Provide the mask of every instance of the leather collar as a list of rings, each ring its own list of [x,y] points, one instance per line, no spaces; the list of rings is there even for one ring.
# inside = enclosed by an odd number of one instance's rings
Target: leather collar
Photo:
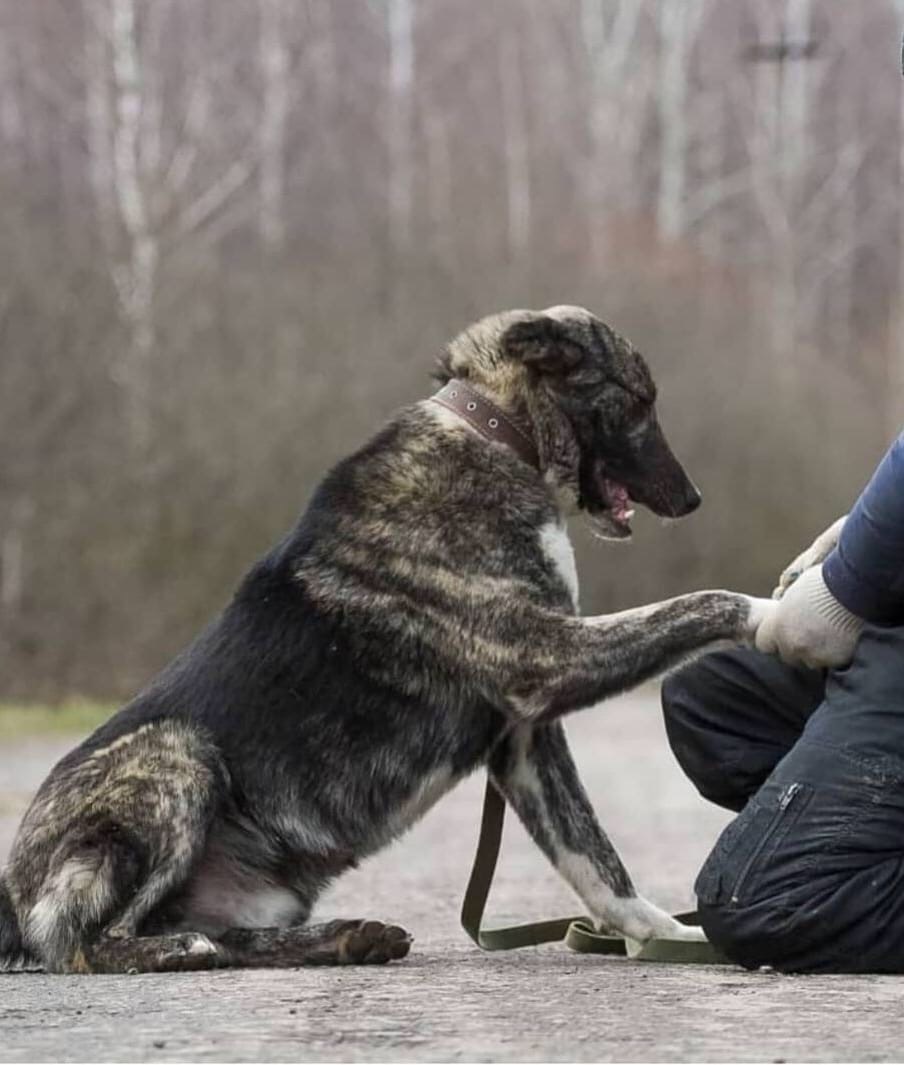
[[[528,434],[518,428],[500,408],[477,392],[463,380],[453,378],[445,386],[432,396],[430,400],[454,412],[468,422],[481,436],[490,441],[504,444],[535,469],[539,469],[539,457],[535,444]]]

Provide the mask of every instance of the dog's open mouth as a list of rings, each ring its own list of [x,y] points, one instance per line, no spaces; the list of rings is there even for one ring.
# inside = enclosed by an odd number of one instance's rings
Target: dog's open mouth
[[[585,508],[595,533],[607,539],[625,539],[631,536],[631,523],[635,510],[629,491],[625,484],[606,475],[602,462],[593,471],[585,498]]]
[[[609,516],[617,524],[630,531],[630,523],[635,513],[627,488],[619,482],[603,477],[600,482],[601,493],[605,501]]]

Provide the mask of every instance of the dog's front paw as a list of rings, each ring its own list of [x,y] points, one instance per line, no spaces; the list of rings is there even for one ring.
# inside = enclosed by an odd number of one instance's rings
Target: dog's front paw
[[[636,896],[632,898],[613,900],[607,912],[601,919],[601,924],[610,931],[640,945],[653,938],[700,939],[700,929],[682,924],[669,914],[641,896]]]

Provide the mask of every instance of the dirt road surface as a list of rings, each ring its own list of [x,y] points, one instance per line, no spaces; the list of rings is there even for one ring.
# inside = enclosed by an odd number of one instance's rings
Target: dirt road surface
[[[317,915],[391,918],[417,937],[410,959],[387,967],[113,977],[0,975],[0,1061],[88,1062],[243,1061],[891,1061],[904,1056],[903,979],[890,977],[788,977],[724,967],[669,966],[577,955],[558,945],[487,956],[472,946],[458,926],[458,911],[475,841],[484,779],[475,776],[446,798],[404,839],[340,881],[321,903]],[[691,906],[693,877],[727,816],[701,802],[671,762],[660,723],[655,691],[646,690],[577,716],[569,722],[569,734],[591,798],[644,894],[669,909]],[[499,923],[580,912],[518,825],[510,821],[490,910]],[[42,739],[9,744],[0,754],[0,859],[5,855],[27,795],[72,741]]]

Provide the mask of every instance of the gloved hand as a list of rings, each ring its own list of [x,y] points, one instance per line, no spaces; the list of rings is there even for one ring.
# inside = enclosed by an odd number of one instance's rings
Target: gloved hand
[[[823,580],[821,565],[814,565],[804,571],[784,592],[773,613],[765,618],[756,631],[755,646],[760,651],[777,655],[789,664],[800,664],[814,668],[830,668],[847,664],[851,659],[864,624],[863,620],[848,611],[832,594]]]
[[[780,599],[791,585],[808,569],[824,561],[836,546],[847,517],[845,514],[819,535],[807,549],[799,554],[784,570],[780,576],[779,583],[772,593],[773,599]]]

